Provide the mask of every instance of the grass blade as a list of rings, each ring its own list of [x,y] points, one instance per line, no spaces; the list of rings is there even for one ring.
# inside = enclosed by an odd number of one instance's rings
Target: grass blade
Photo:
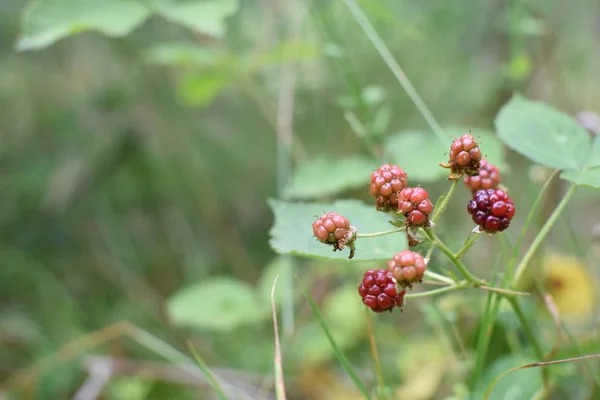
[[[279,275],[277,275],[274,280],[271,291],[271,304],[273,320],[275,343],[274,368],[275,376],[275,384],[277,400],[286,400],[285,388],[284,384],[282,363],[281,348],[279,337],[278,324],[275,300],[275,289]]]
[[[197,352],[194,347],[191,341],[187,340],[187,345],[190,350],[200,369],[205,376],[208,383],[215,392],[220,400],[228,400],[221,388],[219,384],[211,372],[207,364]]]
[[[356,386],[366,398],[370,400],[371,396],[364,384],[359,378],[349,361],[340,349],[334,340],[320,311],[311,296],[304,289],[304,294],[313,312],[316,316],[335,353],[336,357],[344,369]]]

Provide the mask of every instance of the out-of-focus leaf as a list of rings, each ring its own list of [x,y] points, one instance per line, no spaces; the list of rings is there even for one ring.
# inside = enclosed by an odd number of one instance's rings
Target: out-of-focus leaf
[[[586,169],[579,171],[566,171],[561,174],[561,178],[571,181],[577,184],[594,188],[600,189],[600,166],[595,168]]]
[[[197,32],[218,37],[225,33],[225,19],[235,13],[239,7],[239,0],[160,0],[157,6],[159,14],[170,20]]]
[[[380,136],[386,134],[393,117],[393,109],[388,103],[384,104],[378,109],[373,118],[370,125],[370,130],[374,135],[378,135]]]
[[[389,137],[385,142],[385,147],[391,154],[395,163],[407,171],[409,179],[409,184],[414,186],[418,183],[432,181],[448,175],[448,170],[439,166],[440,162],[446,162],[448,158],[447,154],[453,138],[468,132],[468,128],[449,127],[444,130],[448,135],[448,144],[443,144],[431,133],[419,131],[405,131]],[[478,140],[484,156],[488,161],[505,171],[507,166],[504,160],[504,147],[491,132],[485,129],[471,128],[472,135]]]
[[[182,65],[205,66],[212,66],[217,62],[219,55],[215,50],[196,43],[186,42],[174,42],[170,43],[162,43],[155,45],[148,49],[145,56],[148,61],[156,64],[165,65]]]
[[[251,72],[255,72],[266,66],[277,65],[287,62],[294,62],[310,60],[317,58],[320,54],[319,48],[316,43],[302,42],[285,42],[272,48],[257,52],[254,52],[249,56],[242,60],[243,68]]]
[[[515,95],[508,103],[503,106],[495,119],[495,123],[499,138],[509,147],[535,162],[548,167],[559,169],[580,169],[586,162],[591,143],[589,135],[577,121],[546,104],[529,100],[520,95]]]
[[[370,181],[370,175],[373,170],[377,168],[377,162],[365,158],[357,157],[351,157],[336,159],[332,159],[322,156],[299,166],[296,170],[293,176],[290,184],[285,190],[285,195],[290,198],[314,198],[322,196],[329,196],[337,194],[345,190],[356,188],[363,186],[367,188]]]
[[[313,236],[312,225],[316,218],[326,212],[334,211],[348,218],[351,225],[356,227],[359,233],[372,233],[392,229],[393,227],[389,222],[389,215],[375,210],[375,205],[367,205],[355,200],[348,200],[338,201],[330,204],[320,203],[301,203],[280,201],[271,199],[269,203],[275,215],[275,221],[270,233],[271,237],[270,244],[275,251],[281,254],[291,254],[305,257],[342,260],[348,261],[348,249],[333,252],[332,247],[321,243]],[[357,239],[356,244],[356,254],[351,261],[382,260],[390,259],[397,252],[406,248],[406,240],[402,232],[381,237]]]
[[[532,369],[524,369],[507,375],[497,383],[489,399],[494,400],[517,399],[531,399],[535,393],[539,390],[542,385],[540,374],[540,370]],[[486,391],[496,378],[506,371],[512,368],[535,362],[537,361],[522,355],[508,355],[497,360],[487,369],[482,378],[477,384],[474,398],[482,399]]]
[[[282,290],[284,290],[284,286],[282,282],[283,271],[290,266],[290,257],[286,256],[276,256],[262,271],[257,287],[258,296],[264,305],[263,307],[271,311],[270,298],[270,294],[275,277],[279,274],[279,281],[275,293],[275,300],[276,304],[279,304],[282,298]],[[295,289],[294,294],[294,299],[298,300],[302,295],[301,291]]]
[[[43,48],[64,37],[85,31],[94,30],[109,36],[124,36],[144,21],[150,15],[150,9],[140,1],[130,0],[33,0],[25,10],[22,17],[21,34],[17,43],[17,50],[26,50]]]
[[[366,332],[366,319],[364,315],[364,311],[365,307],[357,296],[357,290],[355,285],[346,285],[336,290],[327,297],[322,310],[324,318],[330,327],[339,327],[352,332],[358,336]]]
[[[204,107],[212,103],[225,87],[230,83],[231,77],[227,72],[223,71],[212,70],[210,71],[202,71],[188,75],[179,83],[178,92],[178,96],[182,104],[189,106]]]
[[[152,381],[145,380],[137,378],[118,378],[114,379],[111,379],[107,388],[107,392],[109,399],[114,400],[128,399],[129,400],[142,400],[147,399],[152,387]]]
[[[262,308],[252,287],[239,280],[225,277],[211,279],[180,289],[168,300],[167,309],[171,320],[177,324],[218,331],[230,331],[242,325],[259,321],[267,314],[262,312],[267,310]]]
[[[365,104],[369,106],[374,106],[379,104],[386,99],[386,92],[384,88],[376,85],[371,85],[373,86],[368,86],[363,89],[361,96]]]

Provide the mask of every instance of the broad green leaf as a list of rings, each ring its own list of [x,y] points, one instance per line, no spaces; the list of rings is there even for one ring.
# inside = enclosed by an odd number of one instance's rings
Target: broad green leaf
[[[580,171],[565,171],[561,173],[561,178],[568,180],[580,185],[587,186],[598,189],[600,189],[600,167],[596,167],[594,168],[584,169]]]
[[[600,166],[600,136],[596,136],[595,139],[592,144],[592,147],[588,156],[587,160],[585,164],[586,167],[596,167]]]
[[[230,83],[231,78],[225,71],[207,70],[187,75],[179,84],[178,91],[178,97],[183,105],[190,106],[205,107],[212,103],[225,87]]]
[[[158,7],[158,13],[169,20],[177,23],[197,32],[218,37],[225,33],[225,19],[235,13],[239,7],[239,0],[159,0]]]
[[[21,33],[17,43],[17,50],[26,50],[43,48],[64,37],[81,32],[91,30],[98,31],[109,36],[124,36],[144,21],[150,15],[150,9],[140,1],[132,0],[33,0],[25,10],[22,18]]]
[[[275,251],[281,254],[289,254],[306,257],[328,259],[344,260],[348,261],[348,249],[334,252],[332,247],[321,243],[313,236],[312,225],[316,218],[326,212],[336,212],[347,217],[351,225],[356,227],[359,233],[372,233],[392,229],[392,225],[388,222],[390,218],[388,214],[376,211],[375,205],[367,205],[356,200],[343,200],[328,204],[322,203],[304,203],[288,202],[271,199],[269,203],[274,213],[275,221],[270,233],[271,237],[270,244]],[[356,254],[351,261],[384,260],[390,259],[397,252],[406,248],[406,239],[402,232],[373,238],[356,239]]]
[[[587,153],[590,146],[589,134],[585,130],[577,121],[544,103],[527,100],[519,95],[515,95],[509,102],[502,107],[495,120],[496,129],[499,137],[507,146],[537,163],[549,167],[559,169],[578,169],[582,167],[587,159]]]
[[[335,195],[345,190],[356,188],[363,186],[367,190],[370,180],[370,175],[378,166],[376,161],[358,157],[350,157],[337,159],[333,159],[323,156],[299,166],[296,170],[289,185],[284,192],[285,196],[292,198],[312,198]]]
[[[226,277],[220,277],[211,279],[180,289],[167,301],[167,310],[172,321],[176,324],[196,327],[203,329],[222,331],[230,331],[242,325],[260,321],[265,314],[252,287],[239,280]]]
[[[215,50],[196,43],[186,42],[172,42],[170,43],[162,43],[155,45],[146,51],[146,59],[150,62],[162,65],[181,65],[204,66],[213,66],[217,61],[219,56]]]
[[[536,392],[542,387],[542,383],[539,369],[531,368],[513,372],[503,377],[495,386],[489,399],[494,400],[521,399],[531,399]],[[487,370],[481,380],[477,385],[474,398],[480,399],[484,397],[485,393],[496,378],[509,369],[523,365],[536,362],[537,360],[521,355],[509,355],[495,361]]]
[[[385,142],[385,146],[392,156],[395,163],[407,171],[410,186],[424,182],[433,181],[448,175],[449,170],[439,166],[440,163],[447,161],[447,154],[453,139],[469,131],[469,128],[448,127],[444,129],[448,136],[448,142],[444,144],[437,140],[432,133],[420,131],[405,131],[389,137]],[[503,170],[508,169],[504,160],[504,147],[490,131],[478,128],[471,128],[472,135],[479,141],[481,150],[488,161]]]

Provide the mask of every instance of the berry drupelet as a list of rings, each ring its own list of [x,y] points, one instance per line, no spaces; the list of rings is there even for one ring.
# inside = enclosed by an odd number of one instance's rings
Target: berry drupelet
[[[394,255],[394,256],[388,263],[388,270],[396,280],[398,284],[404,287],[412,288],[412,283],[421,283],[426,269],[426,261],[420,253],[408,250],[404,250]]]
[[[397,195],[407,184],[407,174],[403,169],[395,165],[389,164],[383,164],[380,168],[373,172],[371,176],[370,193],[375,197],[377,209],[381,211],[387,211],[391,208],[396,208],[398,201]]]
[[[312,224],[314,236],[322,243],[332,245],[335,251],[338,250],[343,250],[347,244],[351,249],[349,257],[351,259],[354,255],[354,242],[356,238],[356,229],[350,225],[349,220],[345,217],[333,212],[324,214],[320,217]]]
[[[395,281],[391,272],[383,269],[378,270],[370,269],[365,272],[362,282],[358,286],[358,291],[363,300],[363,303],[375,312],[392,311],[394,307],[398,307],[402,308],[404,301],[405,290],[398,292]]]
[[[475,176],[478,174],[482,157],[482,153],[475,138],[470,134],[464,134],[459,138],[455,139],[452,144],[450,149],[448,162],[440,165],[445,168],[450,168],[451,171],[448,179],[453,180],[457,180],[464,174],[471,176]]]
[[[464,185],[469,188],[474,194],[477,190],[484,189],[497,189],[502,180],[502,178],[498,168],[486,160],[482,158],[480,164],[479,175],[473,176],[464,176]]]
[[[429,216],[433,211],[433,204],[428,198],[428,192],[424,189],[420,187],[414,188],[406,188],[401,191],[398,196],[398,209],[405,217],[407,226],[413,227],[427,227],[430,225],[429,220]]]
[[[469,201],[467,209],[473,220],[485,233],[493,233],[504,230],[509,227],[511,220],[515,213],[515,207],[513,202],[505,191],[498,189],[480,189],[473,195],[473,199]]]

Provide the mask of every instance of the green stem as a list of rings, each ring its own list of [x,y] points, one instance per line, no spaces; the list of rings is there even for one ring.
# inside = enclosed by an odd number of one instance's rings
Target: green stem
[[[513,298],[507,297],[507,299],[511,305],[524,330],[525,333],[532,345],[535,353],[539,360],[543,362],[544,354],[542,348],[533,331],[529,323],[529,321],[525,315],[520,304],[517,299]]]
[[[547,235],[573,195],[577,186],[575,183],[571,183],[571,185],[560,202],[542,228],[532,243],[516,269],[515,275],[512,282],[514,288],[517,284],[522,277],[531,259],[540,245]]]
[[[373,45],[414,104],[440,142],[445,144],[447,139],[443,129],[437,121],[407,76],[370,22],[362,9],[356,0],[345,0],[346,4],[353,16],[360,26],[369,40]]]
[[[427,270],[424,272],[424,276],[442,282],[447,283],[451,285],[454,285],[455,283],[452,279],[440,274]]]
[[[370,238],[382,236],[399,232],[403,232],[407,228],[395,228],[397,229],[392,229],[390,230],[372,233],[362,234],[358,233],[356,238]]]
[[[459,180],[453,180],[452,184],[449,190],[445,193],[440,201],[435,205],[434,210],[434,214],[430,221],[435,222],[445,210],[458,184]]]
[[[464,277],[466,279],[470,282],[477,286],[481,285],[483,281],[472,274],[460,260],[454,254],[435,234],[430,228],[424,228],[425,233],[431,241],[433,245],[442,251],[452,262]]]
[[[384,387],[384,382],[382,370],[376,341],[374,333],[372,321],[371,316],[371,309],[365,308],[366,313],[367,317],[367,324],[368,334],[372,356],[374,362],[378,380],[379,387]]]
[[[470,248],[477,240],[481,235],[480,233],[474,233],[476,234],[469,235],[462,247],[455,255],[456,258],[459,258],[467,252]]]
[[[447,292],[466,288],[470,283],[466,281],[461,281],[461,282],[448,286],[438,289],[417,293],[405,294],[404,298],[419,298],[432,296]]]

